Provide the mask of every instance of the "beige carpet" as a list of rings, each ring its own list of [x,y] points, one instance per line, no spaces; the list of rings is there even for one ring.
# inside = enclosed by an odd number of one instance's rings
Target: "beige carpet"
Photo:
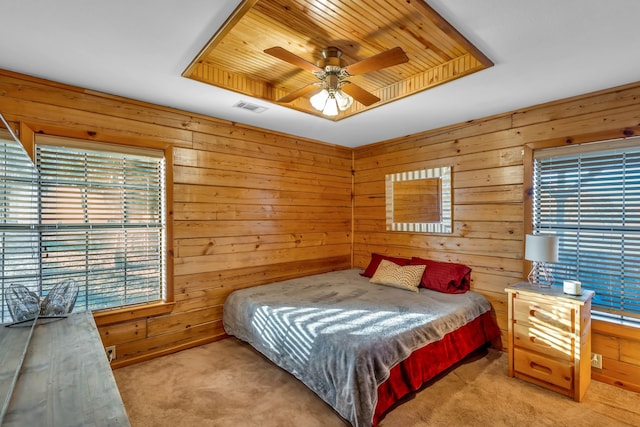
[[[189,426],[334,427],[349,425],[303,384],[271,363],[246,344],[232,338],[113,371],[133,427]],[[507,358],[505,353],[489,350],[472,357],[435,381],[387,414],[379,427],[445,426],[640,426],[640,394],[625,391],[596,381],[592,382],[583,402],[577,403],[565,397],[519,380],[507,377]]]

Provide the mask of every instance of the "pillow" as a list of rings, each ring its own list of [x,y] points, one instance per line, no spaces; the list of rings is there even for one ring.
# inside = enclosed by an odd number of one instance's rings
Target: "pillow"
[[[398,288],[415,292],[419,292],[419,287],[421,279],[426,267],[425,265],[410,265],[400,266],[388,260],[382,259],[378,268],[373,276],[370,280],[370,283],[384,285]]]
[[[370,262],[369,264],[363,273],[360,273],[362,276],[372,278],[380,263],[383,259],[391,261],[396,264],[402,266],[410,264],[410,259],[406,258],[393,257],[380,254],[376,253],[372,253]]]
[[[413,257],[410,262],[411,265],[425,265],[426,269],[421,280],[421,286],[425,288],[445,293],[464,293],[470,289],[470,274],[472,270],[468,266],[460,264],[436,261]]]

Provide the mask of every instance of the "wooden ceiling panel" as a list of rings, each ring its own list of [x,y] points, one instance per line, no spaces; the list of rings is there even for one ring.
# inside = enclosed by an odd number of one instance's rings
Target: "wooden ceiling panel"
[[[380,101],[367,107],[357,102],[337,116],[326,118],[338,120],[433,87],[491,66],[494,64],[422,0],[403,1],[379,0],[245,0],[186,69],[182,76],[276,103],[278,99],[305,86],[320,81],[314,74],[265,53],[265,49],[278,46],[311,63],[318,64],[324,49],[330,46],[339,48],[347,65],[369,58],[396,47],[401,47],[409,58],[408,62],[360,75],[348,77],[350,81],[378,97]],[[311,91],[308,95],[282,105],[317,115],[322,114],[312,108],[307,98],[315,92]]]

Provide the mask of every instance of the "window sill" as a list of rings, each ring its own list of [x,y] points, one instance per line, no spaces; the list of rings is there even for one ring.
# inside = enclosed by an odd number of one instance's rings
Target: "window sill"
[[[118,323],[149,317],[157,316],[169,313],[173,310],[175,303],[173,302],[158,302],[160,303],[147,304],[135,306],[131,306],[122,308],[102,311],[94,311],[93,314],[95,322],[98,327],[110,324]]]

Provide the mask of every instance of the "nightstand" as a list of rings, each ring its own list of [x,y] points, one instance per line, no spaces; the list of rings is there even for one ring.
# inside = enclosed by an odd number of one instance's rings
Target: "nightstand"
[[[509,376],[519,378],[568,396],[577,401],[581,401],[590,383],[591,377],[591,301],[594,295],[593,291],[583,290],[580,296],[565,295],[561,287],[542,288],[522,282],[505,289],[508,294]]]

